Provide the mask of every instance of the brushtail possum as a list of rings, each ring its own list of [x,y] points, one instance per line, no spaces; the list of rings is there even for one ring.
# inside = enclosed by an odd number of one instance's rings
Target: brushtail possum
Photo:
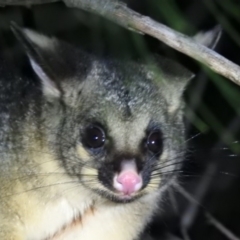
[[[51,240],[55,239],[76,240],[130,240],[137,239],[158,208],[163,193],[176,179],[175,171],[182,165],[177,163],[183,161],[185,152],[182,93],[193,74],[178,64],[166,59],[156,58],[149,62],[136,62],[96,56],[56,39],[45,36],[28,29],[22,29],[13,23],[12,29],[25,50],[34,73],[33,77],[22,76],[7,70],[7,63],[4,58],[0,59],[0,206],[0,240]],[[209,43],[216,38],[216,34],[212,34]]]

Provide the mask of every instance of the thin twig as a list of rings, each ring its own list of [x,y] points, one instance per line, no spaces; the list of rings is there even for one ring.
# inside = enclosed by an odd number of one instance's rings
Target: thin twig
[[[179,214],[179,209],[177,201],[172,188],[169,188],[168,191],[169,196],[171,204],[172,204],[174,212],[177,214]]]
[[[214,175],[216,168],[215,164],[210,163],[212,164],[209,164],[204,174],[202,179],[198,185],[194,194],[195,198],[194,198],[177,183],[174,183],[175,189],[181,193],[182,195],[188,199],[190,203],[183,214],[182,213],[182,218],[181,223],[182,227],[189,230],[194,221],[197,215],[198,211],[198,207],[202,205],[200,203],[204,198],[211,182],[211,178],[204,177],[205,174],[205,176]]]
[[[181,226],[181,232],[184,239],[185,240],[191,240],[190,235],[189,237],[187,229],[183,226]]]
[[[229,239],[232,240],[240,240],[240,238],[236,236],[228,229],[221,223],[215,218],[210,214],[209,213],[205,213],[206,216],[211,224],[214,226]]]
[[[194,197],[178,184],[176,183],[174,183],[175,188],[191,203],[193,204],[197,204],[200,206],[201,206],[205,213],[205,215],[208,219],[210,223],[214,226],[222,233],[231,240],[240,240],[240,238],[236,236],[228,229],[218,220],[211,215],[195,198],[194,200]],[[184,233],[187,233],[187,228],[185,228],[186,224],[184,225],[182,225],[182,229],[180,230],[184,230]]]

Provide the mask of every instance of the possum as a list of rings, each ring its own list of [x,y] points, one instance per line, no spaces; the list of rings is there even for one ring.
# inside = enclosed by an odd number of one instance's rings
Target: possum
[[[124,60],[94,55],[58,39],[46,36],[28,29],[23,29],[12,23],[13,31],[25,51],[34,75],[24,76],[9,70],[7,61],[1,56],[0,61],[0,231],[0,240],[80,240],[136,240],[159,208],[163,193],[176,179],[176,173],[184,159],[186,149],[183,116],[184,103],[182,99],[182,94],[193,74],[178,63],[159,57],[154,57],[149,61],[140,61]]]

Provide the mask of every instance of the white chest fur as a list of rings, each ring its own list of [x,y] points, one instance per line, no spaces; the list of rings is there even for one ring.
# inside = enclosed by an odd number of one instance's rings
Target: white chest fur
[[[81,201],[81,198],[77,198],[75,203],[66,198],[59,198],[50,202],[46,203],[39,203],[38,207],[35,208],[34,215],[30,217],[28,223],[24,226],[27,234],[26,240],[44,240],[49,238],[49,236],[52,236],[57,232],[70,223],[76,218],[80,216],[80,215],[84,213],[85,209],[88,209],[92,202]],[[76,203],[78,199],[79,200],[77,205]]]
[[[52,236],[55,233],[65,225],[72,221],[72,218],[73,220],[75,214],[73,209],[65,199],[62,199],[56,202],[47,204],[37,216],[38,220],[39,221],[34,221],[26,226],[27,234],[27,239],[32,240],[42,240],[48,237],[48,236]]]
[[[126,204],[117,204],[109,202],[103,202],[96,204],[92,207],[92,202],[88,201],[83,204],[79,201],[77,209],[75,203],[71,202],[67,199],[60,199],[53,203],[48,203],[42,211],[38,213],[38,216],[34,218],[35,220],[27,226],[27,240],[75,240],[79,239],[84,240],[93,240],[97,239],[102,240],[131,240],[135,238],[149,220],[155,205],[157,195],[155,194],[139,201]],[[78,217],[80,213],[82,214],[81,220],[72,225],[73,220]]]

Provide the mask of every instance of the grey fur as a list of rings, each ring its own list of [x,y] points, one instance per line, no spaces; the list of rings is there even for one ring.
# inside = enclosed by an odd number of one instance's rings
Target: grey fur
[[[151,217],[156,208],[156,204],[162,191],[174,177],[174,174],[160,176],[162,172],[166,172],[179,168],[180,164],[173,164],[183,160],[185,149],[184,139],[183,110],[182,94],[192,74],[181,66],[168,60],[155,59],[150,63],[123,61],[93,56],[57,40],[44,37],[28,30],[22,30],[15,26],[13,30],[25,47],[37,76],[23,77],[18,73],[10,73],[6,66],[0,68],[0,147],[1,154],[0,163],[0,234],[1,240],[12,240],[29,239],[32,235],[26,230],[29,223],[27,219],[26,209],[22,209],[24,204],[21,196],[26,195],[26,199],[38,199],[39,205],[51,202],[57,193],[60,179],[69,179],[82,190],[75,189],[77,197],[78,191],[82,192],[97,206],[104,201],[104,205],[123,204],[115,202],[116,194],[102,183],[97,175],[92,175],[90,181],[83,173],[90,168],[98,173],[103,170],[112,174],[113,170],[108,169],[118,156],[139,156],[143,165],[143,171],[150,179],[146,180],[146,186],[133,202],[126,204],[126,209],[133,204],[133,209],[141,209],[143,205],[148,212],[135,222],[142,222],[131,235],[125,229],[126,239],[130,240],[129,236],[137,237]],[[80,157],[77,148],[82,146],[82,135],[86,126],[95,122],[100,123],[104,128],[107,135],[106,150],[97,154],[86,148],[87,160]],[[140,145],[146,137],[146,130],[160,128],[163,135],[163,153],[156,159],[141,152]],[[152,173],[156,174],[153,190],[148,186]],[[151,200],[155,203],[146,207],[145,199],[151,196],[156,196]],[[69,195],[63,191],[59,193],[63,199]],[[29,209],[33,216],[37,210]],[[133,215],[126,210],[126,216]],[[49,165],[55,168],[45,168]],[[80,210],[76,215],[82,215]],[[162,171],[160,167],[166,167]]]

